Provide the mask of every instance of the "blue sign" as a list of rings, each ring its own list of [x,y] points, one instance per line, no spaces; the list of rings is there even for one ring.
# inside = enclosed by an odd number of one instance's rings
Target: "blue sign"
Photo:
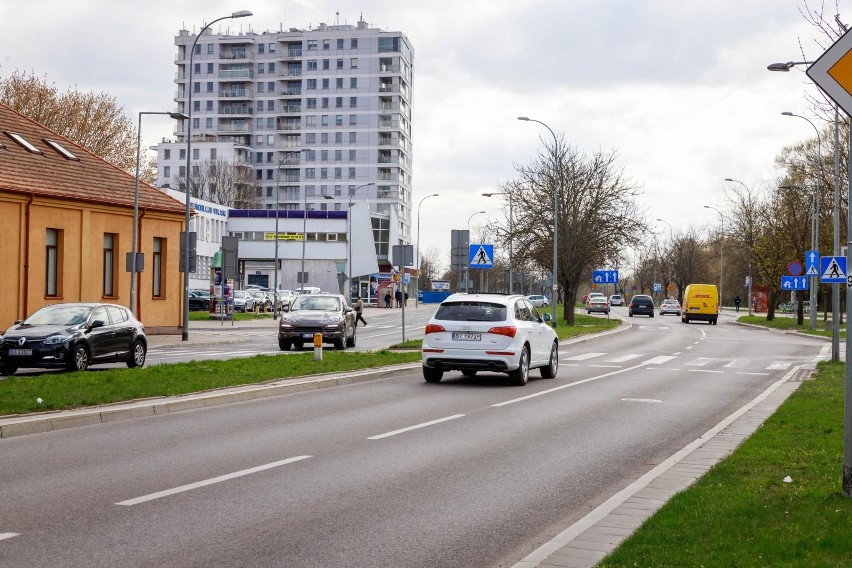
[[[820,255],[819,251],[807,251],[805,255],[805,264],[806,268],[805,273],[808,276],[819,276]]]
[[[783,291],[792,291],[807,290],[809,289],[808,282],[808,278],[805,276],[781,276],[781,287]]]
[[[618,270],[594,270],[592,276],[594,284],[617,284],[619,281],[619,277]]]
[[[470,268],[483,269],[492,269],[494,262],[494,244],[469,244],[469,264]]]
[[[661,292],[662,290],[662,284],[660,283],[654,283],[653,286],[653,290],[656,294],[656,292]]]
[[[846,283],[846,272],[847,264],[845,256],[825,256],[820,259],[820,279],[822,283]]]

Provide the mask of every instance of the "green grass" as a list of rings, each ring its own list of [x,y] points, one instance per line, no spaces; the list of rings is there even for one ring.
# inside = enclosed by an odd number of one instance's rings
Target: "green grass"
[[[813,331],[809,329],[809,320],[806,315],[803,321],[803,325],[797,325],[797,321],[796,317],[783,316],[775,317],[772,321],[768,321],[765,316],[746,316],[738,317],[738,322],[764,326],[775,329],[798,331],[809,334],[830,338],[832,335],[832,329],[830,323],[826,329],[826,324],[821,317],[817,317],[816,327]],[[845,330],[846,325],[843,321],[839,326],[840,330],[840,337],[845,338],[846,331]]]
[[[253,312],[241,313],[243,312],[233,312],[233,321],[273,320],[273,312],[256,314]],[[212,321],[219,322],[222,320],[217,317],[210,317],[209,312],[201,311],[191,311],[189,314],[189,321]],[[226,319],[226,321],[231,321],[230,319]]]
[[[398,343],[390,346],[390,349],[421,349],[422,345],[422,339],[410,339],[412,340],[407,340],[403,343]]]
[[[51,373],[29,377],[7,377],[0,382],[0,415],[16,414],[65,409],[154,397],[172,396],[220,388],[317,374],[370,368],[416,361],[420,359],[420,353],[394,353],[383,351],[367,353],[343,352],[324,350],[322,363],[314,361],[312,352],[287,355],[258,356],[221,361],[212,360],[151,366],[140,369],[111,369],[69,373]]]
[[[617,327],[621,324],[620,320],[614,318],[608,319],[604,316],[593,316],[575,313],[575,326],[569,326],[561,319],[556,328],[557,335],[560,340],[567,339],[583,335],[601,332]]]
[[[686,566],[763,567],[852,566],[852,499],[843,498],[841,492],[843,425],[843,393],[846,367],[841,363],[820,363],[817,378],[806,382],[734,453],[714,467],[691,487],[674,497],[598,566],[607,567],[682,567]],[[784,476],[791,476],[793,483],[783,483]]]

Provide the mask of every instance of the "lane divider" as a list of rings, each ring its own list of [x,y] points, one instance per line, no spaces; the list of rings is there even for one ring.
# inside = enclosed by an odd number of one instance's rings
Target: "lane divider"
[[[451,420],[466,416],[463,413],[454,415],[423,423],[407,427],[381,434],[369,437],[366,439],[373,440],[377,440],[393,436],[417,429],[418,429],[445,422]]]

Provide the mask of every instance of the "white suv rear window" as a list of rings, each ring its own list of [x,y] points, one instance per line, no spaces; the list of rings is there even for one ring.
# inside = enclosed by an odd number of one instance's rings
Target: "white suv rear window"
[[[505,305],[487,302],[465,301],[463,302],[453,302],[441,304],[434,317],[436,320],[453,321],[474,321],[497,322],[506,321],[507,313],[507,309]]]

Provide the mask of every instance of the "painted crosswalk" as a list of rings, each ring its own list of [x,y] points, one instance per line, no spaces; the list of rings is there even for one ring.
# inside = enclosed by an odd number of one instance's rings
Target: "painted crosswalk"
[[[691,371],[721,373],[727,370],[744,374],[768,374],[768,373],[754,373],[758,367],[761,371],[783,371],[789,369],[796,362],[790,360],[762,361],[753,361],[741,358],[688,357],[677,355],[659,355],[648,358],[644,361],[636,361],[641,365],[652,368],[659,367],[675,361],[678,368],[683,368]],[[583,353],[569,354],[561,359],[571,366],[578,366],[582,363],[594,367],[619,368],[624,363],[640,359],[649,356],[637,353],[626,353],[618,354],[603,352],[589,352]],[[749,366],[751,372],[744,372]]]

